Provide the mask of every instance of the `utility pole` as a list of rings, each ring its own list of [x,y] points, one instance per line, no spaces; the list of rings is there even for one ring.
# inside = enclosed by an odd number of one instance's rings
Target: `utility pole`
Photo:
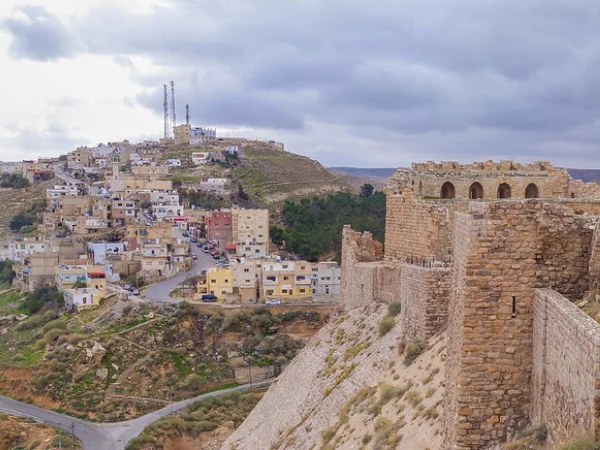
[[[165,84],[163,85],[164,89],[163,109],[164,115],[164,139],[166,139],[169,137],[168,122],[168,102],[167,85]]]

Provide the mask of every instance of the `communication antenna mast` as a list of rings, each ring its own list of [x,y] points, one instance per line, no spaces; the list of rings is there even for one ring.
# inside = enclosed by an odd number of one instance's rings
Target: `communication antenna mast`
[[[189,125],[189,104],[187,104],[185,105],[186,113],[186,125]]]
[[[172,116],[172,120],[173,130],[176,126],[176,117],[175,96],[175,92],[174,81],[170,81],[171,87],[171,98]]]
[[[169,131],[168,120],[169,122],[168,113],[168,101],[167,84],[163,85],[164,89],[164,99],[163,103],[164,115],[164,137],[166,140],[169,136]]]

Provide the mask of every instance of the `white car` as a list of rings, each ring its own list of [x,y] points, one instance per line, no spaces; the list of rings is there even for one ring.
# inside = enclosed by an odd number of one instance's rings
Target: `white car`
[[[267,305],[281,305],[281,300],[268,300],[264,303]]]

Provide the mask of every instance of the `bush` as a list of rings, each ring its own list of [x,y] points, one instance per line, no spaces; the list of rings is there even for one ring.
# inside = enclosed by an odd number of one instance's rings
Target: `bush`
[[[33,225],[34,221],[33,217],[25,214],[20,214],[13,216],[9,224],[9,228],[14,232],[20,231],[22,227],[29,225]]]
[[[596,444],[593,434],[589,433],[572,440],[571,442],[560,447],[558,450],[600,450],[600,445]]]
[[[20,228],[22,229],[19,230],[21,234],[26,234],[33,233],[35,230],[36,232],[37,226],[35,225],[26,225]]]
[[[401,303],[397,302],[393,302],[388,305],[388,316],[393,317],[397,316],[401,311]]]
[[[406,345],[405,352],[404,364],[407,366],[411,365],[417,358],[419,356],[427,349],[427,343],[420,341],[416,341]]]
[[[20,189],[28,186],[29,182],[26,178],[21,175],[15,174],[2,174],[0,177],[0,187],[5,188],[13,188]]]
[[[381,337],[387,334],[393,327],[395,322],[393,317],[386,316],[386,317],[381,320],[379,324],[379,336]]]

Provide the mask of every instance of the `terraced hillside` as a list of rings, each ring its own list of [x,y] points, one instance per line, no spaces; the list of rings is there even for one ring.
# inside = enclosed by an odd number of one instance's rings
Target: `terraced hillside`
[[[244,156],[240,162],[240,166],[233,171],[233,180],[242,184],[245,190],[250,194],[258,193],[262,198],[262,203],[268,204],[280,202],[287,199],[321,194],[343,190],[351,190],[356,189],[345,176],[333,172],[325,168],[318,162],[309,158],[280,150],[267,143],[252,143],[244,147]]]

